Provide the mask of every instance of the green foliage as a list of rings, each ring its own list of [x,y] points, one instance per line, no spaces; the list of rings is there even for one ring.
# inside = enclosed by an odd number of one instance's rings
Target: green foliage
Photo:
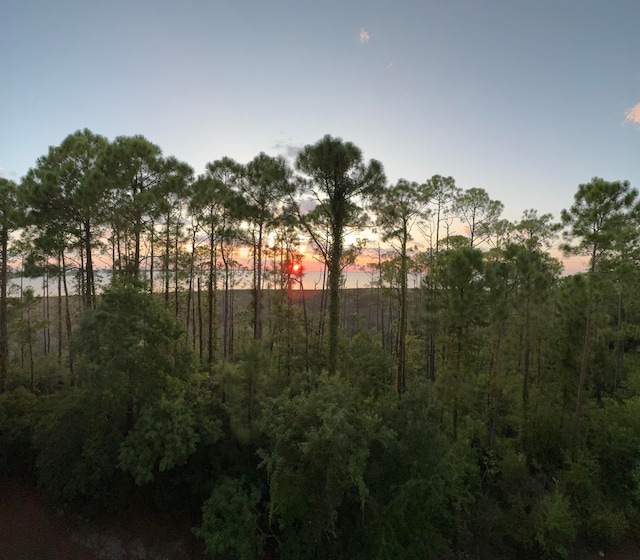
[[[478,499],[473,527],[478,550],[491,551],[498,557],[508,558],[513,557],[528,557],[535,549],[535,517],[532,513],[542,492],[543,485],[539,477],[533,476],[528,467],[526,457],[519,451],[514,441],[500,441],[496,449],[487,450],[482,456],[482,494]]]
[[[76,388],[45,398],[43,405],[43,414],[34,431],[33,444],[38,455],[36,463],[39,484],[54,500],[62,502],[82,498],[107,507],[116,506],[124,488],[115,483],[118,452],[126,427],[127,409],[122,403],[112,398],[110,394],[98,391],[90,393]]]
[[[378,338],[374,337],[368,330],[361,329],[353,338],[344,343],[343,352],[344,358],[341,364],[341,373],[356,389],[360,395],[374,397],[378,397],[386,393],[392,385],[392,373],[393,363],[391,355],[383,349]]]
[[[184,464],[186,460],[195,450],[200,438],[197,429],[195,412],[190,408],[181,394],[162,395],[156,402],[143,404],[139,415],[132,429],[128,433],[119,448],[119,467],[133,475],[136,483],[140,485],[152,482],[155,470],[162,472]]]
[[[10,391],[0,394],[0,472],[17,473],[25,473],[33,471],[35,464],[35,456],[31,443],[33,430],[38,418],[39,411],[37,397],[22,386]]]
[[[361,150],[354,144],[326,135],[314,145],[307,145],[300,151],[296,160],[296,169],[311,179],[300,183],[304,192],[310,192],[315,200],[319,202],[315,209],[321,220],[313,220],[298,211],[303,225],[326,262],[329,276],[328,281],[329,300],[328,309],[328,371],[330,375],[336,374],[337,368],[339,331],[339,292],[344,250],[344,237],[346,228],[355,223],[363,223],[366,219],[361,210],[360,202],[378,195],[384,187],[386,180],[381,163],[371,159],[368,164],[364,164]]]
[[[136,405],[144,400],[159,396],[169,378],[187,379],[196,370],[193,353],[175,319],[170,313],[133,283],[116,284],[104,293],[95,311],[86,312],[75,338],[79,361],[79,382],[89,388],[104,388]]]
[[[545,495],[540,502],[537,515],[538,519],[536,535],[536,540],[547,560],[560,560],[568,558],[578,530],[578,524],[571,510],[570,500],[557,489],[554,493]]]
[[[433,176],[424,186],[403,180],[387,189],[379,162],[365,163],[357,146],[328,135],[299,152],[295,181],[284,159],[260,155],[246,166],[225,158],[207,166],[207,173],[191,185],[191,170],[140,136],[107,140],[86,130],[75,133],[41,159],[20,186],[0,178],[0,471],[36,473],[41,488],[56,500],[96,512],[121,508],[133,493],[188,516],[202,510],[201,536],[210,554],[233,558],[568,558],[576,543],[608,550],[633,533],[640,519],[640,310],[637,191],[626,182],[593,181],[578,188],[573,206],[562,214],[567,252],[591,258],[590,273],[560,278],[560,263],[547,253],[560,226],[528,209],[518,223],[499,220],[502,206],[481,189],[458,190],[452,177]],[[378,233],[396,252],[378,256],[380,298],[369,300],[369,319],[347,299],[340,306],[342,271],[367,243],[361,238],[351,252],[344,247],[347,231],[367,224],[366,206],[375,199]],[[317,248],[328,272],[328,306],[293,288],[287,264],[295,261],[299,231]],[[6,291],[14,255],[28,274],[60,276],[60,295],[70,266],[74,266],[78,293],[54,301],[46,290],[41,301],[28,288],[15,298]],[[240,242],[252,246],[252,291],[231,293],[238,274],[233,252]],[[108,241],[114,280],[104,294],[96,294],[93,263]],[[291,215],[293,184],[317,202],[313,210]],[[408,246],[415,221],[423,222],[423,254]],[[406,282],[408,269],[422,275],[424,291],[411,291]],[[27,225],[21,244],[8,235]],[[156,300],[159,280],[163,281],[164,306]],[[196,373],[195,348],[207,373]],[[347,313],[348,332],[341,332],[341,313]],[[185,252],[187,226],[193,251]],[[222,279],[225,301],[216,300]],[[264,290],[271,280],[279,293]]]
[[[193,374],[194,361],[192,353],[171,315],[133,284],[114,285],[103,295],[95,311],[87,311],[76,334],[78,386],[50,397],[45,403],[45,412],[34,433],[34,445],[38,453],[37,465],[40,483],[58,500],[69,500],[80,497],[112,502],[111,493],[125,490],[128,484],[120,471],[130,473],[138,485],[151,482],[157,474],[183,465],[202,440],[212,442],[220,435],[217,423],[203,409],[206,386]],[[114,480],[125,480],[119,487]],[[66,434],[60,443],[60,434]]]
[[[222,555],[226,554],[238,560],[252,560],[262,554],[265,541],[265,537],[260,527],[260,505],[262,498],[260,490],[253,485],[247,484],[244,480],[224,477],[215,486],[210,497],[202,507],[202,526],[194,531],[198,536],[204,540],[207,552],[213,555]]]
[[[262,402],[265,395],[266,375],[268,371],[268,358],[260,342],[252,340],[248,342],[236,363],[223,363],[220,373],[216,378],[224,395],[224,407],[229,416],[231,428],[235,437],[242,441],[249,441],[262,431]]]
[[[367,481],[371,496],[368,511],[367,540],[370,544],[371,557],[380,558],[436,559],[444,557],[457,546],[466,547],[469,525],[479,481],[475,455],[468,440],[451,444],[437,429],[438,411],[432,406],[433,397],[428,386],[414,383],[399,402],[390,401],[382,403],[383,424],[389,433],[387,438],[373,446]]]
[[[343,378],[320,376],[314,389],[292,396],[288,392],[272,400],[266,412],[266,423],[270,444],[262,453],[264,467],[269,478],[270,517],[278,526],[284,538],[282,552],[286,558],[310,557],[317,554],[329,557],[337,545],[339,536],[345,537],[340,512],[343,508],[353,512],[364,509],[369,493],[365,480],[365,471],[371,442],[385,436],[386,430],[380,426],[379,418],[360,402],[353,388]]]
[[[570,436],[569,437],[570,419],[569,413],[562,410],[562,404],[556,402],[545,392],[536,391],[531,396],[527,417],[524,423],[521,438],[521,447],[533,472],[542,472],[547,478],[555,477],[565,464],[565,453],[569,446]]]

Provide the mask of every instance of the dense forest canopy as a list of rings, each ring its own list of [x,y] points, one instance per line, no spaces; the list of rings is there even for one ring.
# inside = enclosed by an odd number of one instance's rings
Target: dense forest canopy
[[[19,184],[0,178],[0,473],[30,473],[49,497],[93,515],[122,508],[136,495],[152,497],[157,506],[190,518],[212,557],[255,558],[569,558],[580,547],[607,550],[637,535],[640,518],[640,292],[639,271],[640,207],[637,190],[627,182],[594,178],[578,187],[573,201],[558,221],[531,208],[515,223],[502,217],[503,205],[482,188],[460,189],[453,178],[435,175],[421,183],[403,179],[388,185],[381,162],[366,159],[356,145],[328,135],[300,150],[293,167],[283,158],[260,154],[244,165],[226,157],[208,164],[201,176],[141,136],[108,139],[85,130],[75,132],[40,158]],[[377,259],[369,267],[371,282],[366,288],[344,289],[342,275],[364,249],[363,228],[377,232]],[[303,244],[311,246],[324,271],[321,289],[308,290],[303,281]],[[549,251],[554,245],[590,260],[587,271],[563,278],[561,261]],[[41,280],[43,289],[9,290],[11,274]],[[101,287],[96,270],[107,267],[110,275]]]

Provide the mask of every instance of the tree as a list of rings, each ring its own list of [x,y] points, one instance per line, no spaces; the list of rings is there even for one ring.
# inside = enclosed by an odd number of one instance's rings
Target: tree
[[[557,260],[545,253],[544,249],[550,247],[562,225],[552,222],[553,218],[551,214],[538,215],[535,209],[524,210],[521,220],[515,224],[513,234],[514,242],[507,243],[504,252],[505,259],[513,265],[517,284],[516,297],[516,305],[524,303],[523,318],[523,337],[524,341],[522,402],[526,414],[529,392],[531,355],[532,351],[531,329],[532,325],[532,303],[539,303],[545,299],[555,279],[561,270],[561,265]]]
[[[440,234],[440,225],[443,219],[447,218],[442,216],[449,208],[450,204],[459,194],[460,189],[456,187],[454,177],[443,177],[439,175],[434,175],[423,184],[422,196],[425,202],[435,206],[435,213],[434,228],[436,237],[435,246],[435,254],[437,255],[439,251]]]
[[[24,217],[18,202],[16,182],[0,177],[0,394],[6,389],[8,377],[7,370],[9,349],[8,328],[8,295],[9,273],[9,246],[10,234],[22,225]]]
[[[292,192],[289,178],[290,172],[285,160],[281,157],[274,158],[261,153],[245,166],[242,179],[238,184],[240,192],[244,199],[244,216],[249,226],[249,235],[253,258],[253,299],[252,304],[253,314],[254,338],[259,340],[262,336],[261,314],[264,267],[263,249],[266,235],[275,227],[282,212],[282,203]]]
[[[490,235],[504,207],[500,201],[491,200],[485,190],[480,188],[471,188],[455,196],[454,209],[468,229],[470,246],[474,247],[487,239]]]
[[[408,250],[408,244],[411,239],[411,229],[415,222],[424,217],[424,201],[420,200],[419,184],[401,179],[393,186],[383,192],[381,197],[376,201],[375,208],[377,217],[376,224],[381,230],[383,241],[390,241],[398,255],[400,264],[399,276],[400,288],[399,315],[396,353],[397,359],[396,390],[400,395],[406,390],[406,345],[407,323],[407,296]]]
[[[329,305],[328,370],[330,374],[336,373],[340,306],[339,302],[341,270],[341,260],[344,250],[344,230],[360,212],[358,204],[360,200],[369,198],[383,188],[386,180],[381,162],[370,160],[368,164],[364,164],[361,150],[355,144],[327,135],[315,144],[305,146],[299,154],[296,161],[296,169],[311,179],[304,183],[303,190],[311,192],[326,215],[330,228],[330,244],[328,256],[329,286]],[[313,232],[309,230],[312,239],[316,239]]]
[[[456,186],[453,177],[445,177],[438,175],[434,175],[422,186],[422,198],[428,204],[435,207],[432,213],[433,219],[432,234],[435,230],[435,248],[432,243],[427,253],[427,260],[429,273],[427,277],[428,297],[427,304],[427,349],[426,347],[428,377],[434,382],[436,377],[436,333],[437,329],[435,307],[436,309],[436,291],[433,281],[434,262],[440,251],[440,234],[441,224],[444,220],[447,233],[449,236],[449,217],[445,215],[451,210],[451,205],[460,193],[460,189]]]
[[[457,440],[460,411],[465,409],[465,400],[469,395],[469,379],[474,363],[481,340],[477,327],[485,321],[487,292],[484,274],[485,265],[482,251],[468,246],[441,252],[438,257],[434,273],[436,281],[440,289],[442,301],[441,323],[443,344],[442,351],[442,360],[443,376],[439,378],[443,392],[442,397],[451,408],[453,440]]]
[[[345,378],[336,376],[330,377],[324,375],[317,377],[317,387],[295,395],[288,391],[271,401],[265,413],[269,448],[263,452],[263,463],[269,482],[269,518],[276,522],[283,534],[281,558],[335,558],[340,542],[350,536],[347,521],[352,516],[359,518],[356,512],[363,511],[368,495],[365,477],[371,443],[389,438],[389,430],[381,424],[377,415],[364,411],[362,401]]]
[[[167,159],[163,158],[161,149],[141,135],[129,137],[123,136],[118,137],[109,145],[99,163],[100,171],[111,192],[111,215],[112,235],[111,240],[114,264],[114,269],[138,278],[143,259],[142,246],[144,235],[162,212],[165,205],[163,198],[166,193],[175,190],[171,187],[187,180],[192,172],[190,167],[172,158]]]
[[[160,473],[182,465],[202,441],[215,441],[219,434],[219,426],[212,418],[201,414],[201,396],[208,391],[202,378],[196,376],[194,356],[174,316],[140,287],[140,281],[126,277],[116,279],[100,298],[95,309],[86,310],[74,336],[77,360],[77,384],[52,396],[35,430],[34,445],[38,451],[37,465],[41,485],[60,499],[69,500],[78,497],[90,497],[94,503],[106,499],[112,507],[114,497],[130,490],[128,479],[120,471],[130,474],[137,485],[149,483]],[[60,443],[60,432],[68,436]]]
[[[178,289],[180,274],[180,257],[183,253],[182,247],[183,203],[186,197],[191,183],[193,171],[191,167],[171,156],[163,161],[163,173],[165,177],[159,185],[159,194],[157,203],[158,209],[164,223],[164,254],[162,260],[163,265],[165,306],[168,307],[170,287],[170,261],[173,254],[173,270],[175,295],[175,314],[178,315]],[[150,245],[153,252],[153,241],[155,224],[153,219],[150,228],[151,240]],[[153,270],[153,253],[151,259],[151,270]]]
[[[564,236],[566,241],[563,247],[566,254],[589,255],[589,275],[593,277],[602,258],[621,251],[621,233],[626,231],[626,226],[631,222],[637,223],[640,212],[640,204],[638,200],[638,190],[631,187],[628,181],[609,182],[595,176],[590,183],[580,184],[574,196],[574,204],[567,210],[562,211],[562,222],[566,229]],[[574,437],[578,431],[591,339],[592,311],[588,308],[586,314],[584,337],[574,419]]]
[[[107,192],[97,169],[97,163],[109,143],[106,138],[85,129],[67,136],[59,147],[50,147],[48,154],[38,159],[36,167],[29,171],[23,182],[25,200],[29,207],[29,220],[38,230],[41,245],[50,245],[50,239],[55,238],[65,243],[61,250],[75,249],[79,263],[79,285],[84,307],[92,307],[95,302],[94,252],[101,234],[100,230],[106,220]]]
[[[231,264],[225,244],[231,244],[231,239],[236,237],[237,223],[241,214],[240,208],[242,201],[235,189],[236,184],[240,179],[242,166],[230,158],[226,157],[207,164],[205,174],[198,177],[192,188],[189,208],[196,220],[198,229],[207,236],[207,250],[206,259],[208,294],[208,349],[207,360],[209,364],[215,362],[218,324],[216,316],[217,308],[216,290],[217,292],[218,248],[225,267],[223,314],[223,354],[227,358],[231,344],[231,324],[230,273]]]

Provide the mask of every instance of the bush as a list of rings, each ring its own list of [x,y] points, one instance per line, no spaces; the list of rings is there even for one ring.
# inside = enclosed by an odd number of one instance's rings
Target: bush
[[[35,454],[32,444],[33,429],[38,417],[38,398],[25,388],[20,387],[13,390],[0,394],[0,471],[4,471],[10,474],[29,472],[33,472],[35,464]]]
[[[554,493],[544,496],[538,505],[536,540],[546,560],[562,560],[567,558],[578,533],[578,523],[571,509],[570,500],[557,489]]]
[[[227,554],[238,560],[252,560],[263,553],[265,537],[259,526],[260,516],[260,504],[262,497],[261,493],[254,485],[247,485],[243,479],[225,478],[219,481],[213,490],[211,496],[202,507],[202,526],[194,531],[197,536],[204,539],[207,552],[212,555],[222,555]]]

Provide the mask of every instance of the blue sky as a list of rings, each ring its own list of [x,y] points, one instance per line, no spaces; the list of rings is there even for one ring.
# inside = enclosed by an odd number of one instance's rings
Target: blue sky
[[[0,123],[0,174],[18,181],[51,145],[58,145],[66,135],[85,127],[108,137],[142,134],[201,173],[206,163],[227,155],[245,163],[261,151],[286,154],[329,133],[360,145],[366,158],[380,159],[391,182],[401,177],[422,182],[434,174],[453,175],[459,188],[481,187],[505,204],[505,217],[516,220],[527,207],[559,217],[560,209],[570,206],[576,187],[597,175],[609,180],[625,179],[640,188],[640,104],[640,3],[636,0],[469,0],[411,1],[393,0],[291,1],[137,0],[2,0],[0,7]]]

